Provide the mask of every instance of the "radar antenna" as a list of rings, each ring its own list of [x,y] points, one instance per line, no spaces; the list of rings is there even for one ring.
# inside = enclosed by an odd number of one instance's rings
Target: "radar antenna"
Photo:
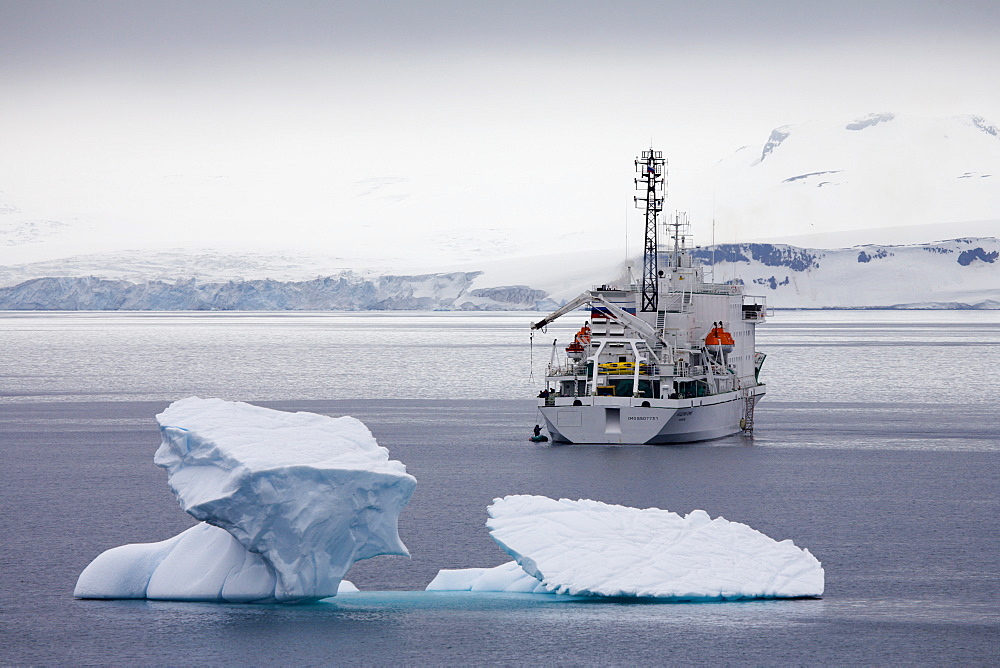
[[[662,211],[665,192],[666,161],[662,156],[662,151],[642,151],[641,156],[635,160],[635,166],[639,177],[635,179],[636,190],[644,193],[645,197],[634,196],[635,205],[639,208],[639,201],[645,204],[645,233],[644,262],[642,284],[641,311],[653,311],[657,310],[658,292],[658,277],[657,254],[658,247],[657,230],[657,216]]]

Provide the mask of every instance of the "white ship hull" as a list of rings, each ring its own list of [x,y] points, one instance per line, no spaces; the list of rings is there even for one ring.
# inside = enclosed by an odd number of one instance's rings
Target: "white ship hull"
[[[539,401],[539,407],[554,442],[580,444],[664,444],[712,440],[743,431],[748,399],[756,403],[765,392],[765,386],[751,387],[751,398],[739,390],[699,398],[643,401],[638,399],[621,397],[584,397],[577,399],[559,397],[553,401]]]

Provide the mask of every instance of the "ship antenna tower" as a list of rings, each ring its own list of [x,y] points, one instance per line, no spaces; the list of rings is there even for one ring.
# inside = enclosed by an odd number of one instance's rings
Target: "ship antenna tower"
[[[645,236],[641,304],[641,311],[653,311],[657,310],[658,292],[658,254],[657,222],[658,214],[662,212],[666,181],[666,161],[662,156],[662,151],[655,151],[651,148],[647,151],[642,151],[641,156],[634,161],[638,176],[635,180],[636,189],[645,197],[634,196],[634,201],[637,208],[643,202],[645,210]]]

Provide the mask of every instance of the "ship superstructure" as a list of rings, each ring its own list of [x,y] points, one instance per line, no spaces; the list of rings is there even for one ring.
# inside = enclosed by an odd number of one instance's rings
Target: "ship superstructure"
[[[707,440],[753,429],[754,407],[767,388],[757,379],[764,356],[755,350],[755,327],[766,318],[765,298],[746,295],[742,283],[734,279],[725,283],[706,282],[703,268],[692,261],[689,220],[683,212],[661,220],[666,163],[659,151],[648,150],[636,159],[637,187],[644,196],[635,198],[646,210],[646,228],[642,278],[638,280],[630,275],[623,286],[603,285],[579,296],[531,326],[534,331],[580,308],[589,307],[589,316],[562,355],[555,341],[543,389],[539,395],[539,407],[553,442],[657,444]],[[671,243],[660,245],[661,235]]]

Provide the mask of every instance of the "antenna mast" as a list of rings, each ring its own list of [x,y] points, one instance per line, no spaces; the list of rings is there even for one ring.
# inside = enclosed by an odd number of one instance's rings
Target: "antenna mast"
[[[662,156],[662,151],[642,151],[641,156],[634,161],[639,177],[635,179],[636,190],[645,193],[644,198],[634,197],[635,206],[639,207],[639,202],[645,202],[645,232],[644,263],[642,283],[641,311],[653,311],[657,310],[658,288],[658,277],[657,254],[658,247],[657,230],[657,216],[662,211],[665,192],[666,161]]]

